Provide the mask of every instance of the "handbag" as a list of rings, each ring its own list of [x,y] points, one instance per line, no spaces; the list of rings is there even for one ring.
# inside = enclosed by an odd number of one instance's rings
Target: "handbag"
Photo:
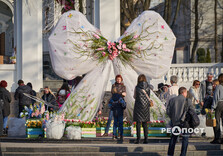
[[[209,127],[216,127],[216,119],[206,119],[206,126]]]
[[[186,124],[189,125],[190,128],[195,128],[199,126],[200,124],[200,120],[197,114],[194,109],[188,108],[188,100],[186,99],[184,103],[184,111],[180,121],[181,122],[181,126],[185,127]]]
[[[148,95],[144,89],[142,89],[143,93],[145,94],[147,98],[150,102],[150,107],[153,107],[154,106],[154,102],[150,99]]]

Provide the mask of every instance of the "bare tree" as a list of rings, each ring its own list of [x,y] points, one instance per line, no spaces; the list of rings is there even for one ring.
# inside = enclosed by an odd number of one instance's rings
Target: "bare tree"
[[[176,21],[179,10],[180,10],[181,0],[177,0],[177,5],[174,16],[171,26],[171,28],[172,28]]]
[[[170,25],[171,17],[172,9],[171,0],[165,0],[164,11],[164,20],[168,23],[166,24]]]
[[[192,49],[191,56],[191,62],[194,63],[195,63],[196,51],[196,49],[198,44],[199,38],[198,33],[199,25],[198,27],[199,22],[198,11],[198,0],[195,0],[194,6],[195,10],[195,25],[194,29],[195,37]]]
[[[124,33],[124,32],[131,22],[142,12],[149,9],[151,0],[122,0],[120,1],[121,9],[121,32]]]
[[[214,27],[215,27],[214,31],[215,31],[214,36],[215,46],[214,44],[215,54],[215,62],[218,62],[218,37],[217,24],[218,24],[217,19],[217,0],[215,0],[214,9],[214,17],[215,23]]]

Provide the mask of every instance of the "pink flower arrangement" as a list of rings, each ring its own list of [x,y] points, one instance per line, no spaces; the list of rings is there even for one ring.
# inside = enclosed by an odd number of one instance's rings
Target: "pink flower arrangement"
[[[150,127],[165,127],[166,125],[165,121],[161,120],[152,120],[154,121],[150,121],[149,124]]]
[[[100,62],[105,60],[106,59],[114,60],[114,59],[120,55],[123,57],[118,57],[124,62],[132,62],[133,58],[133,56],[136,56],[137,54],[133,52],[137,50],[139,51],[141,50],[134,46],[140,36],[138,35],[131,34],[127,36],[116,42],[111,42],[99,34],[101,33],[96,34],[95,32],[91,34],[93,35],[92,42],[93,40],[92,49],[94,49],[95,50],[93,55],[91,56],[96,56],[98,57],[95,59],[99,59]]]
[[[109,59],[112,60],[114,59],[112,55],[109,55]]]
[[[102,47],[103,48],[99,48],[95,49],[98,51],[102,51],[106,49]]]
[[[106,54],[105,52],[102,52],[102,53],[103,58]]]
[[[101,38],[96,34],[92,35],[97,39]]]
[[[134,39],[138,38],[140,36],[138,35],[134,35],[133,38]]]

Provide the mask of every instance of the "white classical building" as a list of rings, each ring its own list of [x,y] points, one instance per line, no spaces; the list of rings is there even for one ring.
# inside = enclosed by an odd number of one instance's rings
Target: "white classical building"
[[[3,22],[1,29],[1,34],[5,34],[4,38],[6,39],[5,43],[6,47],[10,48],[4,48],[5,51],[4,56],[11,56],[13,52],[14,47],[16,47],[16,60],[17,60],[16,64],[0,64],[0,79],[8,81],[8,89],[13,92],[17,86],[17,80],[22,79],[26,82],[24,83],[30,82],[34,85],[34,89],[38,90],[43,85],[42,70],[42,1],[36,0],[38,1],[32,1],[32,4],[35,5],[34,9],[30,9],[33,8],[29,6],[31,0],[26,1],[22,0],[18,0],[14,1],[10,0],[0,0],[1,6],[2,7],[6,6],[10,8],[12,15],[9,19],[4,18]],[[9,34],[8,30],[12,32],[13,36],[11,36],[12,45],[10,47],[8,44],[8,34]],[[11,26],[7,23],[13,23],[13,29],[8,26]],[[4,16],[4,12],[0,12],[0,16]]]
[[[43,3],[46,3],[46,1],[38,0],[0,0],[0,19],[1,49],[2,49],[0,54],[3,56],[2,64],[0,64],[0,80],[5,80],[9,83],[7,89],[13,92],[17,86],[17,82],[19,79],[23,79],[25,83],[30,82],[32,83],[35,90],[39,92],[39,89],[43,87],[43,51],[48,51],[47,34],[43,38],[42,32],[44,24],[43,19]],[[111,1],[107,0],[100,1],[96,0],[94,2],[94,22],[95,26],[99,27],[105,36],[113,40],[120,36],[120,4],[119,0],[115,0]],[[9,57],[13,55],[14,47],[16,47],[16,64],[8,64]],[[51,7],[55,8],[54,3],[55,5],[55,0],[49,0],[48,3],[53,3]],[[56,14],[56,11],[52,12]]]
[[[48,53],[48,43],[47,39],[50,33],[43,32],[55,25],[60,13],[60,6],[53,0],[0,0],[0,74],[0,80],[5,80],[9,83],[7,89],[13,92],[16,88],[18,79],[22,79],[26,82],[31,82],[36,91],[43,87],[43,71],[45,67],[43,65],[43,53]],[[100,29],[104,36],[113,41],[117,39],[120,35],[120,0],[85,0],[84,12],[90,22]],[[150,80],[156,89],[156,87],[159,82],[169,83],[169,75],[176,74],[180,79],[180,84],[189,87],[194,79],[204,80],[207,71],[212,71],[216,77],[222,70],[222,64],[196,64],[192,65],[184,64],[179,65],[173,65],[170,71],[163,79],[155,80]],[[9,64],[9,57],[13,55],[14,49],[16,46],[16,64]],[[159,4],[154,1],[151,7]],[[163,0],[159,0],[159,2],[163,2]],[[114,78],[114,75],[110,76]]]

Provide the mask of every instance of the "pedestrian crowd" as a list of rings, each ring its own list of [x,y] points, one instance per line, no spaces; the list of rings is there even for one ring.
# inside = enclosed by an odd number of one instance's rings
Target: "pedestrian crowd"
[[[181,128],[194,128],[198,127],[198,126],[204,130],[201,136],[204,137],[206,136],[205,126],[206,118],[206,113],[205,109],[210,109],[212,112],[215,111],[216,127],[213,127],[214,133],[214,140],[210,143],[217,144],[221,144],[220,118],[222,117],[223,109],[223,74],[219,74],[218,79],[213,80],[213,73],[207,73],[207,79],[201,82],[195,79],[188,91],[185,87],[179,87],[178,83],[178,77],[174,75],[170,78],[171,85],[160,83],[158,87],[157,95],[166,107],[166,112],[170,119],[170,123],[171,127],[178,126]],[[148,123],[150,120],[150,108],[152,107],[151,103],[150,94],[151,90],[153,90],[153,86],[147,82],[145,75],[141,74],[138,78],[138,82],[135,88],[134,95],[135,102],[133,114],[133,119],[136,123],[137,140],[135,140],[135,144],[139,144],[141,135],[140,132],[141,124],[144,130],[144,139],[143,143],[148,143]],[[123,101],[126,94],[126,88],[123,83],[123,79],[121,75],[117,75],[115,79],[117,81],[112,86],[112,97],[109,102],[109,106],[110,110],[107,124],[103,136],[108,136],[109,127],[110,127],[112,118],[114,118],[113,135],[112,139],[117,139],[119,135],[121,140],[123,140],[123,112],[126,107],[122,107],[123,104],[120,101],[120,97]],[[179,136],[172,134],[169,144],[168,155],[174,155],[175,145]],[[182,144],[181,155],[186,155],[188,144],[188,139],[191,134],[187,133],[183,133],[182,136],[183,139]],[[101,114],[103,107],[101,106],[99,110],[99,114]],[[117,105],[118,102],[120,105],[119,107],[115,107],[112,105]],[[116,88],[118,92],[113,92],[114,88]],[[116,129],[119,124],[118,135]],[[114,95],[119,94],[118,98]],[[117,110],[118,114],[115,113]]]
[[[207,73],[207,79],[203,81],[195,80],[189,90],[184,87],[179,87],[178,83],[178,77],[174,75],[170,78],[171,85],[160,83],[158,87],[157,95],[166,107],[166,113],[169,117],[171,127],[178,126],[181,128],[195,128],[200,125],[203,125],[205,130],[205,126],[206,119],[205,115],[206,113],[205,109],[209,109],[213,112],[215,112],[216,123],[216,127],[213,128],[214,132],[214,140],[210,143],[216,144],[220,144],[221,140],[220,119],[223,119],[223,74],[220,74],[216,80],[213,80],[213,73]],[[136,123],[137,139],[135,140],[135,144],[140,144],[140,130],[142,125],[144,131],[144,139],[143,143],[148,143],[148,123],[150,120],[150,109],[153,105],[153,102],[150,98],[150,94],[153,89],[152,85],[148,83],[145,75],[142,74],[138,76],[138,80],[134,92],[135,103],[133,113],[133,119]],[[108,104],[110,110],[107,125],[103,136],[108,136],[109,128],[111,124],[111,120],[114,119],[113,132],[113,139],[118,139],[123,140],[123,121],[124,111],[127,105],[125,101],[126,91],[126,87],[123,82],[124,81],[121,75],[117,75],[115,78],[115,82],[112,86],[111,90],[112,96]],[[49,87],[44,87],[42,98],[45,102],[51,103],[54,107],[46,106],[46,110],[51,111],[57,111],[63,104],[69,96],[71,91],[67,82],[64,82],[61,88],[57,91],[56,95],[51,91]],[[6,88],[8,83],[3,79],[0,83],[0,124],[0,128],[5,134],[7,130],[7,122],[10,111],[11,96],[9,92]],[[23,80],[18,80],[18,87],[15,92],[14,99],[18,101],[19,111],[19,115],[23,110],[24,106],[28,106],[32,104],[36,102],[23,94],[25,93],[36,96],[36,92],[32,89],[32,85],[30,82],[25,85]],[[168,155],[174,155],[175,145],[179,136],[172,134],[169,144]],[[182,136],[183,139],[182,144],[181,155],[186,155],[188,143],[189,133],[183,133]],[[103,105],[101,105],[98,112],[99,116],[102,113]],[[205,137],[206,133],[204,129],[202,136]]]
[[[51,112],[59,110],[59,109],[67,99],[71,92],[68,83],[64,81],[61,87],[55,95],[48,86],[44,87],[41,99],[48,103],[53,104],[49,106],[45,104],[45,110]],[[7,133],[7,125],[8,117],[10,114],[10,104],[12,100],[10,92],[6,89],[7,85],[7,82],[3,79],[0,83],[0,136],[2,135],[6,135]],[[14,95],[15,105],[18,105],[18,116],[19,118],[22,111],[23,111],[25,106],[29,108],[31,104],[33,105],[36,101],[25,95],[26,94],[34,96],[37,96],[37,93],[33,90],[32,83],[28,82],[25,86],[25,84],[23,80],[19,80],[18,83],[18,87],[15,91]]]

